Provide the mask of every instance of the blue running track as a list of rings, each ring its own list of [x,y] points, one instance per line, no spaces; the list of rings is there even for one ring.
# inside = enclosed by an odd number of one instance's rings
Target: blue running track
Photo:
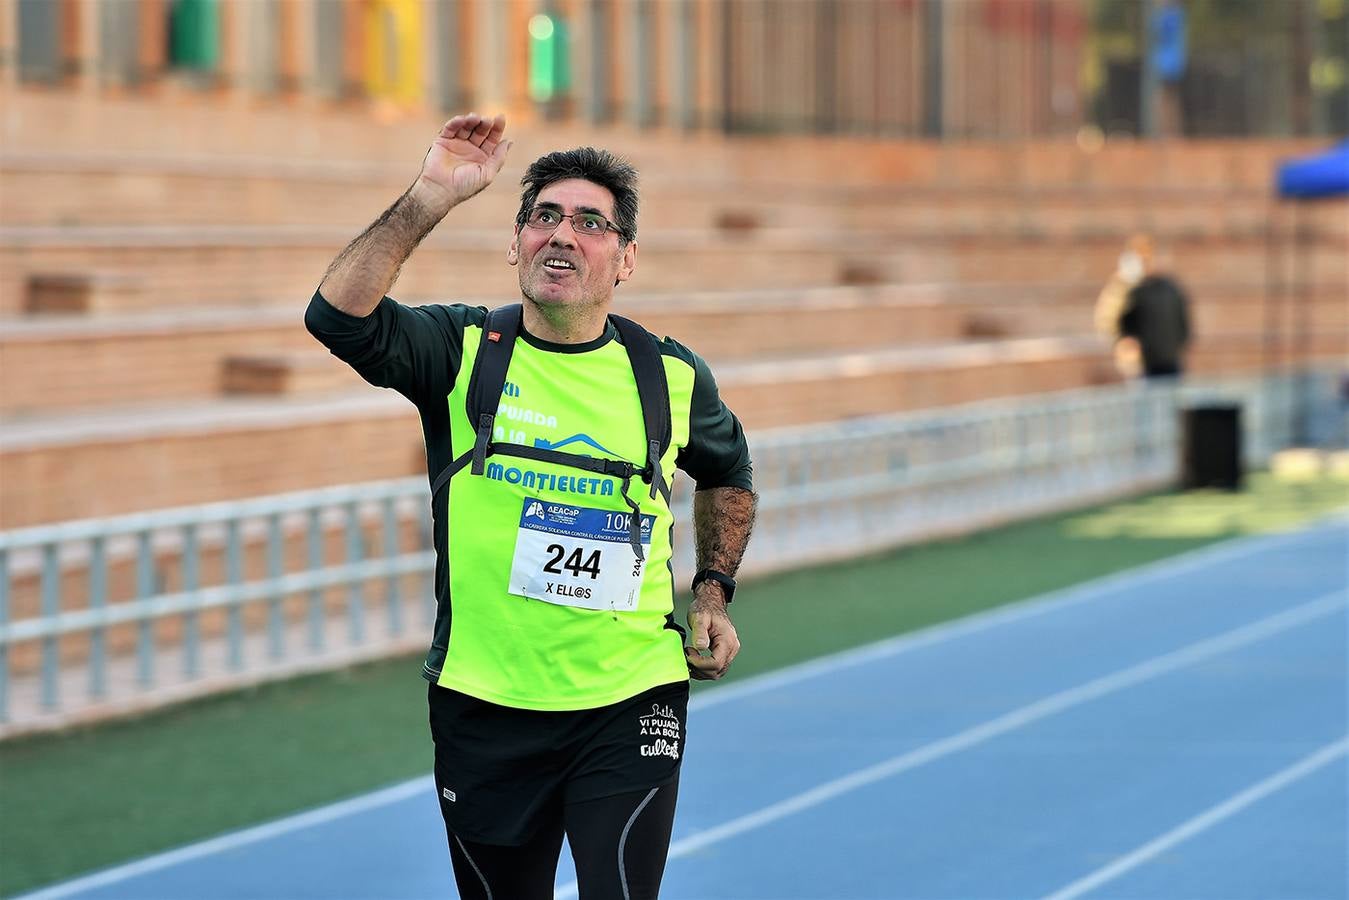
[[[1293,534],[1243,539],[1078,587],[697,694],[692,707],[680,805],[662,897],[672,900],[978,898],[1184,898],[1338,900],[1349,898],[1349,528],[1341,517]],[[28,898],[190,900],[392,900],[457,897],[430,777],[28,894]],[[556,897],[576,897],[574,875],[564,852]]]

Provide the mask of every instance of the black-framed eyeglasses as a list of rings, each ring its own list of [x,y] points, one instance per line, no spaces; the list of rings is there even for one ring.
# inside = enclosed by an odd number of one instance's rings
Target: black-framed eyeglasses
[[[589,236],[602,236],[611,229],[622,236],[620,229],[606,218],[598,213],[584,212],[565,214],[554,208],[545,206],[535,206],[529,213],[525,221],[526,225],[535,229],[551,231],[557,229],[563,219],[571,219],[573,232]]]

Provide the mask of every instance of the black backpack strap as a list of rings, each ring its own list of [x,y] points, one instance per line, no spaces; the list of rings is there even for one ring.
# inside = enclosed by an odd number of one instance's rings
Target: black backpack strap
[[[514,346],[521,325],[522,307],[516,304],[489,311],[483,326],[483,335],[471,371],[466,400],[466,412],[470,421],[476,423],[475,446],[445,467],[432,482],[432,499],[471,460],[473,475],[485,475],[487,455],[494,453],[555,463],[622,478],[624,499],[634,511],[632,541],[638,558],[643,558],[640,543],[640,511],[627,497],[627,483],[637,472],[629,462],[599,459],[507,443],[493,444],[494,424]],[[671,490],[663,475],[660,461],[673,438],[668,383],[657,339],[637,323],[619,316],[611,315],[629,358],[642,409],[647,451],[647,464],[642,473],[651,485],[650,496],[653,500],[659,491],[668,504]]]
[[[466,406],[470,422],[475,423],[476,435],[472,458],[472,475],[482,475],[485,471],[485,462],[494,429],[494,422],[522,317],[522,305],[515,304],[495,309],[488,313],[470,379]]]
[[[438,474],[431,486],[432,502],[449,480],[471,460],[474,474],[483,474],[489,445],[494,432],[494,423],[522,316],[520,303],[488,311],[483,327],[483,333],[471,372],[467,391],[466,412],[470,421],[476,423],[475,443],[472,450],[463,454],[448,465]]]
[[[669,446],[672,435],[671,413],[668,383],[657,339],[643,327],[625,317],[609,315],[622,340],[630,361],[638,391],[643,415],[651,489],[650,496],[653,500],[659,491],[668,501],[670,490],[663,476],[660,461]]]
[[[443,468],[431,485],[431,496],[433,504],[440,490],[447,484],[450,479],[462,469],[472,456],[471,451],[463,454],[458,458]]]

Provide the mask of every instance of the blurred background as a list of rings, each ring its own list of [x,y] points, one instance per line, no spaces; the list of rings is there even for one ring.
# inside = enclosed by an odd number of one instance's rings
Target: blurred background
[[[424,451],[413,407],[367,385],[312,342],[300,318],[330,259],[409,185],[440,122],[457,112],[505,113],[516,148],[496,185],[446,219],[410,260],[393,292],[402,303],[515,301],[515,273],[504,263],[524,165],[551,149],[592,143],[628,156],[642,173],[641,262],[617,309],[701,352],[751,435],[763,512],[745,572],[760,577],[962,535],[1005,535],[1010,522],[1052,522],[1012,593],[988,593],[990,606],[1235,534],[1290,525],[1349,502],[1344,377],[1349,339],[1349,222],[1344,161],[1323,155],[1349,132],[1349,2],[1333,0],[0,0],[0,748],[5,891],[26,888],[388,782],[426,767],[413,655],[425,647],[433,608]],[[365,768],[324,788],[171,825],[148,792],[174,762],[145,773],[132,819],[162,827],[115,841],[91,811],[16,818],[16,804],[56,805],[63,770],[135,753],[135,726],[192,734],[191,706],[147,717],[147,711],[210,694],[230,697],[222,733],[265,729],[265,683],[336,669],[346,686],[386,679],[412,704],[406,754]],[[1190,338],[1174,335],[1181,373],[1146,378],[1149,332],[1125,321],[1146,276],[1171,285]],[[89,838],[39,852],[14,842],[81,819]],[[820,645],[747,656],[746,673],[838,648]],[[922,623],[884,619],[849,638],[857,643]],[[679,580],[693,573],[687,532],[677,538]],[[968,611],[954,601],[924,614],[932,622]],[[1068,567],[1037,582],[1047,559]],[[1224,489],[1172,498],[1176,487]],[[1102,542],[1124,555],[1095,562]]]

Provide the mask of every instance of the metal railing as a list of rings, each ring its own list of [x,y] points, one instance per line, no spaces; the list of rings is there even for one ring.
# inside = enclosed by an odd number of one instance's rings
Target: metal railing
[[[424,478],[405,479],[0,532],[0,736],[78,722],[212,691],[423,647],[434,616],[434,558]],[[844,557],[1174,483],[1179,470],[1180,408],[1219,401],[1241,405],[1246,463],[1257,467],[1290,439],[1297,411],[1343,438],[1343,418],[1334,372],[1272,378],[1099,387],[759,433],[751,438],[761,510],[745,573],[761,573]],[[676,491],[676,571],[682,580],[694,570],[689,529],[690,484],[681,478]]]
[[[756,487],[761,494],[760,513],[747,569],[770,570],[857,555],[940,534],[959,532],[1174,483],[1179,477],[1182,434],[1179,411],[1190,407],[1233,403],[1241,408],[1245,465],[1261,467],[1275,451],[1290,444],[1301,418],[1316,422],[1321,440],[1334,440],[1344,416],[1333,371],[1274,377],[1135,384],[1088,388],[844,422],[824,429],[814,426],[779,430],[752,441]],[[693,566],[684,540],[685,555],[676,555],[677,565]]]
[[[53,714],[139,708],[150,695],[187,696],[227,685],[332,665],[420,643],[434,616],[433,567],[424,479],[403,479],[0,532],[0,723],[80,718]],[[177,623],[170,649],[155,626],[170,619]],[[384,618],[375,622],[370,594],[379,596]],[[11,682],[25,713],[11,714]],[[21,619],[12,615],[17,601],[29,609]],[[71,645],[74,636],[84,637],[84,647]],[[414,636],[407,624],[415,616],[418,626]],[[25,658],[13,659],[16,650],[29,650]]]

